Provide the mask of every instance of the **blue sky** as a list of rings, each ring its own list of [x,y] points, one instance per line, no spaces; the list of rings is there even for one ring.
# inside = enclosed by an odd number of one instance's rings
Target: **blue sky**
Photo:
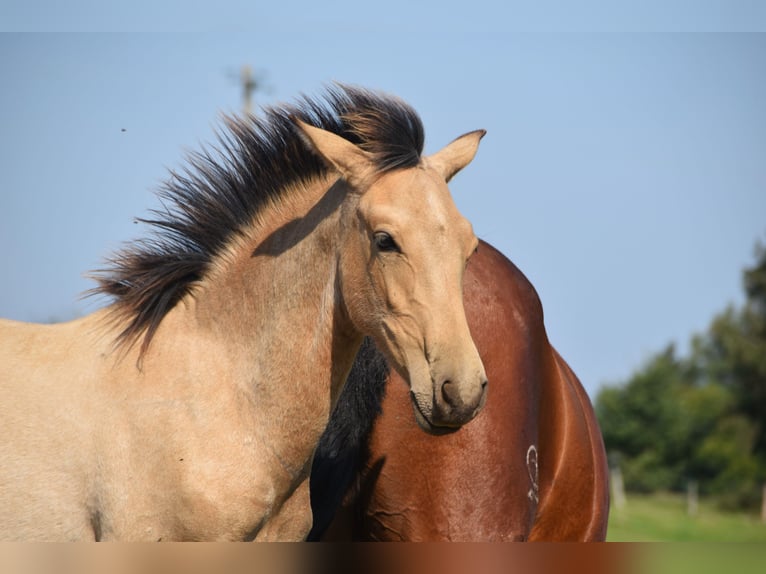
[[[244,63],[262,75],[266,89],[254,95],[258,105],[290,100],[301,93],[318,94],[333,79],[380,89],[402,96],[420,112],[426,126],[426,151],[434,151],[461,133],[482,127],[488,131],[475,161],[452,182],[456,202],[480,235],[509,256],[533,282],[543,302],[549,336],[593,395],[601,384],[623,380],[650,354],[672,341],[683,343],[728,304],[742,302],[741,270],[753,262],[753,245],[766,235],[766,34],[738,32],[764,29],[764,9],[755,2],[671,2],[653,13],[651,1],[631,10],[612,7],[592,18],[548,1],[526,10],[511,2],[434,3],[396,0],[382,4],[334,1],[311,7],[285,3],[263,6],[219,4],[215,11],[200,2],[158,4],[138,1],[116,13],[95,2],[72,2],[65,13],[54,3],[3,0],[0,23],[7,30],[110,30],[102,34],[0,34],[0,265],[0,316],[29,321],[65,319],[91,311],[104,302],[80,301],[77,296],[93,284],[83,277],[121,244],[144,233],[132,220],[157,204],[153,194],[169,168],[182,166],[184,153],[212,140],[221,111],[237,111],[242,103],[236,76]]]

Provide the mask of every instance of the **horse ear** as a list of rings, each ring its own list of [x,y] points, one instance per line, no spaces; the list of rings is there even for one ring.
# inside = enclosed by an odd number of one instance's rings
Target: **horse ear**
[[[364,181],[373,171],[373,162],[366,152],[344,138],[333,133],[310,125],[294,117],[294,120],[305,143],[326,161],[328,165],[338,170],[343,177],[347,181],[356,189],[362,188]]]
[[[486,133],[486,130],[476,130],[463,135],[459,137],[443,148],[439,151],[431,155],[428,159],[430,164],[444,177],[447,182],[470,162],[474,157],[477,151],[480,141]]]

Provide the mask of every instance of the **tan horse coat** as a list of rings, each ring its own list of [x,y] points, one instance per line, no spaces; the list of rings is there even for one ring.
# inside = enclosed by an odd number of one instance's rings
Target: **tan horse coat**
[[[461,299],[462,269],[477,243],[470,226],[455,209],[445,182],[472,159],[482,133],[467,134],[434,155],[405,167],[387,166],[376,154],[376,136],[385,139],[393,129],[385,123],[392,114],[414,114],[400,102],[344,87],[330,100],[342,123],[360,144],[304,123],[317,120],[316,107],[279,109],[272,114],[261,134],[280,128],[286,149],[309,148],[329,166],[293,180],[254,209],[248,223],[227,234],[202,269],[172,302],[177,285],[152,268],[157,254],[145,245],[125,256],[146,271],[146,276],[130,277],[130,262],[102,282],[118,300],[109,308],[70,323],[46,326],[0,321],[0,540],[296,540],[304,538],[311,524],[307,482],[313,453],[364,334],[374,337],[394,365],[409,381],[419,423],[426,429],[460,425],[471,419],[483,405],[486,377],[468,331]],[[177,252],[177,217],[187,200],[198,201],[184,225],[195,225],[194,217],[204,218],[218,189],[199,201],[193,187],[231,167],[225,160],[207,173],[183,181],[192,187],[175,190],[174,204],[157,226],[164,232],[176,225],[157,260],[168,268],[197,251]],[[250,135],[240,122],[233,137],[245,148]],[[240,167],[229,186],[250,174]],[[250,149],[244,150],[238,164],[248,166]],[[301,130],[285,127],[294,115]]]

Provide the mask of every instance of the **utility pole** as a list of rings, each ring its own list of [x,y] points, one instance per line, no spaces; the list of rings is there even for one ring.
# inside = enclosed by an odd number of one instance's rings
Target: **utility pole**
[[[242,66],[240,76],[240,81],[242,86],[243,102],[243,107],[246,114],[252,114],[252,99],[253,93],[259,89],[260,85],[253,75],[252,68],[247,64]]]
[[[242,99],[242,112],[246,115],[254,114],[254,106],[253,96],[256,92],[261,93],[271,93],[271,87],[266,84],[264,80],[266,73],[254,73],[250,65],[244,64],[240,69],[239,73],[231,71],[227,73],[228,77],[239,85],[241,89]]]

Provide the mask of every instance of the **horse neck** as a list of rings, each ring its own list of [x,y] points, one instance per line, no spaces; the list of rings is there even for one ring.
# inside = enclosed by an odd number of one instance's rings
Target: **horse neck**
[[[225,372],[210,384],[217,389],[224,384],[247,396],[262,438],[267,441],[285,466],[298,465],[290,470],[297,472],[304,470],[300,465],[307,463],[323,431],[361,343],[361,336],[350,324],[337,293],[338,242],[343,233],[341,226],[341,207],[345,191],[336,185],[326,192],[329,183],[322,182],[301,191],[274,208],[273,219],[265,214],[249,234],[243,234],[190,297],[172,311],[177,314],[175,334],[184,329],[203,344],[194,344],[200,351],[188,357],[190,362],[209,363],[213,372],[219,372],[225,363]]]

